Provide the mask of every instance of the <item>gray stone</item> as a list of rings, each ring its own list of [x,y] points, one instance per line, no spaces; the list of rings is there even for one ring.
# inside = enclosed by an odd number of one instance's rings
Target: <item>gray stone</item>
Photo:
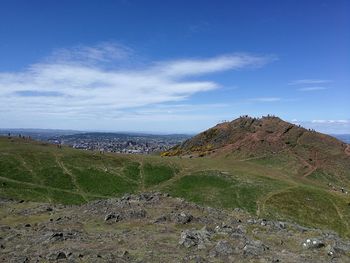
[[[335,256],[335,252],[334,248],[330,245],[327,245],[325,248],[327,255],[331,256]]]
[[[115,218],[117,216],[113,213],[110,213],[106,215],[104,219],[106,221],[108,221]]]
[[[182,231],[180,239],[179,244],[182,245],[187,248],[194,247],[196,247],[200,249],[207,247],[206,246],[210,241],[211,234],[205,227],[200,230],[186,230]]]
[[[167,221],[167,217],[164,215],[159,216],[161,217],[155,218],[157,219],[153,222],[156,223],[162,223]]]
[[[350,252],[350,244],[349,242],[345,242],[341,241],[338,240],[334,246],[333,248],[335,253],[340,254],[345,254]]]
[[[172,218],[175,223],[180,224],[186,224],[192,221],[193,217],[192,215],[184,212],[180,212],[182,213],[179,213],[172,215]]]
[[[215,227],[215,232],[222,234],[230,234],[234,232],[234,230],[230,225],[223,223],[222,224]]]
[[[134,209],[130,211],[129,210],[128,217],[128,218],[133,219],[140,219],[145,218],[147,213],[146,210],[142,209]]]
[[[231,244],[228,241],[224,240],[219,240],[213,250],[215,256],[225,256],[229,255],[233,253],[233,248]]]
[[[63,252],[59,252],[57,255],[56,259],[58,260],[61,259],[66,259],[67,257],[65,253]]]
[[[247,241],[243,249],[243,254],[246,256],[258,256],[263,253],[270,248],[264,245],[261,241],[257,240],[249,240],[251,241]]]
[[[54,233],[50,236],[49,240],[52,241],[63,241],[64,239],[63,233],[61,232],[57,232],[59,233]]]
[[[302,244],[302,247],[305,249],[313,249],[320,248],[325,246],[324,242],[316,238],[310,238],[306,239]]]

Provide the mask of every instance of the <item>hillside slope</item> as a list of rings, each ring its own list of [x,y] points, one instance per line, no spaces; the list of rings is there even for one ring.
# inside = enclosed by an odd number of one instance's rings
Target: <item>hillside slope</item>
[[[337,183],[349,185],[350,181],[350,146],[343,142],[333,137],[286,122],[277,117],[271,117],[253,118],[245,116],[232,121],[219,124],[199,134],[179,145],[167,152],[163,153],[163,156],[212,157],[222,157],[234,159],[255,160],[258,162],[273,163],[276,165],[287,165],[286,172],[302,177],[308,177],[328,183]]]
[[[350,222],[349,196],[340,187],[348,188],[347,182],[340,177],[329,186],[326,178],[309,175],[305,177],[295,175],[295,166],[301,161],[281,155],[271,155],[241,159],[226,155],[204,158],[165,158],[160,156],[109,154],[72,149],[67,147],[59,148],[53,145],[28,140],[0,137],[0,196],[20,200],[67,204],[82,204],[92,200],[119,197],[127,193],[135,193],[149,191],[159,191],[203,205],[220,208],[230,211],[235,208],[240,208],[250,213],[261,217],[296,222],[303,225],[333,230],[344,236],[350,236]]]
[[[300,126],[286,122],[277,117],[271,117],[253,118],[248,116],[244,116],[229,122],[221,123],[187,140],[180,145],[170,151],[169,154],[184,155],[188,154],[207,155],[232,154],[230,153],[253,156],[257,156],[267,153],[277,153],[289,149],[298,149],[298,147],[310,148],[310,152],[314,150],[324,154],[332,154],[345,155],[346,144],[335,138],[312,130],[308,130]]]

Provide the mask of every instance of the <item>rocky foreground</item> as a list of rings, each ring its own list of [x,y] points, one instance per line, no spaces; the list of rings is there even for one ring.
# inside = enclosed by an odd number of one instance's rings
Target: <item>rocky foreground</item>
[[[342,239],[335,233],[302,227],[294,224],[254,218],[239,209],[232,211],[225,211],[204,207],[159,193],[146,193],[138,195],[127,195],[122,198],[96,201],[80,206],[66,206],[0,199],[0,262],[151,262],[350,262],[350,241]]]

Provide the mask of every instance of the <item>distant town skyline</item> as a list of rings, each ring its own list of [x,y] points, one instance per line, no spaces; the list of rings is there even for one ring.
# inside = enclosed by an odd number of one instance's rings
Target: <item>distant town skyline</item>
[[[256,117],[273,114],[287,121],[330,134],[341,134],[350,133],[350,49],[350,3],[344,0],[334,1],[159,1],[5,1],[0,2],[0,128],[39,128],[99,131],[124,131],[191,134],[202,131],[224,120],[231,120],[246,114]]]

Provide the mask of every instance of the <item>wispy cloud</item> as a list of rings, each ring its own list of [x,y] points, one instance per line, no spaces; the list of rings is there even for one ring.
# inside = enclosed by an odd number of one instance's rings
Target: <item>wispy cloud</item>
[[[297,90],[306,92],[311,91],[317,91],[329,89],[327,87],[317,86],[313,87],[306,87],[300,88]]]
[[[293,119],[292,118],[291,122],[297,125],[300,125],[306,128],[316,129],[314,130],[328,134],[349,134],[350,132],[350,119],[316,119],[309,121]]]
[[[58,62],[62,63],[77,64],[75,63],[84,64],[95,64],[99,62],[107,62],[123,60],[128,59],[134,52],[132,49],[123,45],[114,43],[107,42],[103,42],[98,44],[94,46],[88,46],[80,45],[70,48],[64,48],[56,49],[46,60],[47,62],[58,63]]]
[[[299,80],[295,80],[288,83],[288,85],[305,85],[316,84],[320,84],[331,83],[332,81],[333,80],[319,79],[301,79]]]
[[[59,92],[51,91],[44,91],[26,90],[21,90],[19,91],[15,91],[14,94],[23,97],[57,97],[64,96],[64,94]]]
[[[307,121],[301,121],[300,124],[305,127],[307,128],[311,128],[324,133],[331,134],[349,134],[350,132],[350,119],[313,119],[315,120]]]
[[[259,97],[257,98],[253,98],[249,99],[249,101],[256,102],[274,102],[281,101],[282,99],[278,97]]]
[[[350,120],[342,119],[338,120],[312,120],[311,123],[315,123],[328,124],[350,124]]]
[[[105,43],[90,47],[81,46],[70,49],[62,49],[55,51],[53,55],[39,63],[29,65],[26,70],[19,72],[0,72],[0,111],[7,112],[31,114],[67,117],[92,118],[103,116],[109,116],[113,118],[118,118],[129,109],[162,103],[177,102],[185,99],[199,92],[203,92],[220,88],[220,84],[209,80],[205,81],[194,78],[214,73],[251,67],[258,67],[272,61],[274,57],[243,54],[223,55],[210,58],[185,59],[166,61],[155,61],[142,66],[138,65],[133,68],[124,65],[130,62],[133,51],[126,47],[109,43]]]
[[[255,56],[243,54],[238,54],[234,55],[229,55],[216,57],[208,59],[186,60],[181,60],[162,62],[157,64],[153,69],[168,77],[179,78],[190,76],[200,75],[228,70],[231,69],[237,69],[249,67],[254,67],[261,66],[276,58],[273,57],[267,57]]]

